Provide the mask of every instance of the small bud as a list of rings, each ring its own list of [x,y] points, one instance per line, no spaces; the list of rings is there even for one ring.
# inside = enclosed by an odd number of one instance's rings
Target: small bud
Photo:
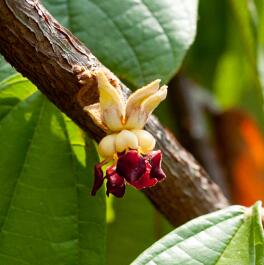
[[[156,142],[154,138],[150,133],[145,130],[133,130],[132,132],[137,136],[140,148],[141,153],[146,154],[153,150],[155,146]]]
[[[115,144],[116,138],[116,134],[111,134],[106,136],[100,141],[98,149],[98,151],[101,156],[105,158],[112,157],[116,152],[116,146],[115,148],[116,142]]]
[[[138,149],[138,140],[136,136],[136,135],[131,132],[127,130],[122,130],[118,135],[117,133],[116,140],[116,150],[119,154],[120,153],[130,148],[131,149]]]
[[[125,192],[125,182],[124,178],[120,177],[112,167],[110,167],[106,172],[107,183],[106,185],[107,189],[106,193],[108,197],[110,193],[116,196],[117,197],[123,197],[123,196]]]

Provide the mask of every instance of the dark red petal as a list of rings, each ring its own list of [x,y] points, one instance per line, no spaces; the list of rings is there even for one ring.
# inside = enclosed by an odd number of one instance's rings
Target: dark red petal
[[[106,178],[115,173],[116,173],[115,166],[113,165],[111,166],[109,166],[106,170]]]
[[[159,150],[151,152],[148,156],[148,158],[152,167],[150,174],[150,178],[155,178],[159,181],[165,180],[166,176],[164,172],[161,167],[162,155],[161,151]]]
[[[145,175],[146,167],[145,162],[143,157],[142,156],[138,154],[138,152],[134,150],[130,150],[125,154],[119,156],[116,169],[116,172],[121,176],[129,183],[131,183],[135,181],[140,178],[144,173]]]
[[[117,197],[123,197],[123,196],[125,192],[125,183],[124,178],[120,177],[116,172],[112,166],[111,168],[107,169],[106,174],[107,182],[106,187],[107,185],[107,189],[106,193],[108,197],[110,193],[116,196]]]
[[[99,163],[95,165],[94,170],[94,182],[91,194],[93,196],[95,196],[98,189],[102,186],[104,179],[103,174],[102,167],[104,163]]]
[[[156,178],[150,178],[151,167],[150,163],[146,160],[145,159],[146,169],[146,170],[142,177],[139,178],[139,179],[129,183],[131,184],[131,185],[140,190],[146,188],[154,186],[158,181]]]

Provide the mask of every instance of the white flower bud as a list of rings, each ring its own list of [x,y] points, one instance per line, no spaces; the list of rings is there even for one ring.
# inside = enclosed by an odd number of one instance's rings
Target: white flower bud
[[[150,133],[145,130],[133,130],[132,132],[137,136],[139,144],[140,150],[143,154],[146,154],[153,150],[155,146],[156,142],[154,138]]]
[[[108,158],[113,157],[113,156],[116,152],[115,146],[116,138],[117,135],[115,134],[111,134],[106,136],[100,141],[98,151],[101,156],[105,158]]]
[[[122,130],[116,137],[116,151],[118,152],[122,152],[129,148],[134,149],[138,149],[138,140],[135,134],[134,134],[130,131],[126,130]]]

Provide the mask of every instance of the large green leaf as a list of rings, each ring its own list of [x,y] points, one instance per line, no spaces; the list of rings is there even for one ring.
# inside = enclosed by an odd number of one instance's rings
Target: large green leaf
[[[14,68],[10,67],[12,66],[6,62],[4,58],[0,55],[0,81],[15,73],[16,72]]]
[[[81,131],[77,126],[62,114],[38,92],[32,94],[34,87],[22,77],[15,77],[0,84],[0,97],[8,108],[0,109],[1,118],[0,125],[0,140],[1,144],[0,161],[0,264],[11,265],[26,264],[43,265],[52,264],[61,265],[70,264],[91,265],[104,263],[105,255],[105,197],[102,190],[95,198],[90,196],[90,191],[92,179],[92,167],[98,158],[93,144],[89,141],[87,148],[90,160],[86,161],[85,141]],[[28,89],[24,90],[27,83]]]
[[[255,206],[249,209],[241,206],[232,206],[223,210],[197,218],[178,228],[153,245],[136,259],[132,264],[135,265],[151,264],[164,265],[162,264],[181,265],[185,264],[194,265],[202,264],[207,265],[228,265],[232,264],[247,265],[251,264],[262,265],[264,256],[263,249],[264,251],[263,231],[261,223],[261,206],[258,202]]]
[[[33,94],[36,90],[35,86],[29,82],[28,81],[27,79],[21,77],[21,76],[17,74],[11,77],[10,77],[4,81],[0,82],[0,120],[12,110],[16,105],[29,96]]]
[[[124,1],[114,0],[103,1],[99,0],[60,1],[50,0],[45,0],[44,3],[50,12],[83,41],[101,61],[113,71],[125,82],[133,86],[139,86],[156,78],[162,78],[165,83],[173,76],[179,67],[186,52],[193,41],[196,31],[197,9],[198,0],[187,0],[183,1],[179,0],[128,0]]]

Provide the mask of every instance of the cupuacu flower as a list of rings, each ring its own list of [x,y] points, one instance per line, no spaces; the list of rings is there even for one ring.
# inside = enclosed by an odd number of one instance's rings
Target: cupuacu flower
[[[156,142],[153,136],[143,128],[149,116],[162,100],[166,99],[167,91],[167,85],[160,87],[160,80],[156,80],[136,91],[126,100],[122,96],[120,87],[116,87],[112,85],[109,79],[101,69],[94,73],[97,79],[99,94],[99,103],[94,104],[87,107],[85,109],[94,121],[107,129],[107,135],[100,141],[98,149],[99,154],[105,160],[95,165],[94,172],[95,178],[91,194],[95,195],[97,191],[102,185],[105,179],[107,180],[106,187],[106,195],[112,194],[118,197],[123,197],[125,190],[125,186],[127,183],[139,190],[153,186],[158,182],[164,180],[166,176],[161,168],[162,154],[160,150],[153,151],[155,146]],[[104,175],[102,168],[105,164],[109,164]]]

